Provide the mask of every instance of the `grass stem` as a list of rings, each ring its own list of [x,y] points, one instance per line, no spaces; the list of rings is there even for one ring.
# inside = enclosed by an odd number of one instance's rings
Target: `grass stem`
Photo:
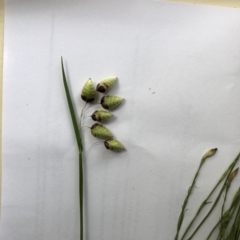
[[[233,166],[236,160],[234,158],[234,160],[227,169],[222,175],[221,177],[210,193],[204,201],[202,202],[195,215],[187,227],[181,239],[182,240],[183,240],[186,235],[198,216],[202,210],[206,205],[209,201],[210,198],[220,184],[229,173],[234,166]]]
[[[82,152],[83,151],[79,152],[79,195],[80,211],[80,240],[83,240],[83,226],[84,228],[83,223],[83,161]]]
[[[79,193],[80,221],[80,240],[83,240],[84,227],[83,210],[83,148],[81,134],[81,125],[83,114],[84,107],[81,113],[80,126],[78,126],[78,123],[74,109],[73,103],[67,82],[63,63],[63,59],[61,58],[62,75],[63,79],[64,86],[68,104],[69,109],[75,134],[77,144],[79,153]]]
[[[198,226],[191,235],[188,239],[189,240],[191,240],[193,237],[197,232],[202,225],[206,220],[213,210],[217,204],[226,186],[226,184],[228,180],[228,178],[237,162],[240,156],[240,153],[239,153],[230,166],[230,167],[229,171],[230,170],[226,179],[223,186],[222,187],[213,205],[207,214],[203,219]]]
[[[184,216],[186,209],[187,204],[190,196],[194,187],[197,177],[202,166],[204,162],[203,158],[200,163],[199,167],[196,173],[195,174],[194,178],[190,187],[189,187],[187,195],[182,206],[182,210],[181,212],[178,220],[177,231],[175,238],[175,240],[178,240],[179,234],[181,227],[184,217]]]

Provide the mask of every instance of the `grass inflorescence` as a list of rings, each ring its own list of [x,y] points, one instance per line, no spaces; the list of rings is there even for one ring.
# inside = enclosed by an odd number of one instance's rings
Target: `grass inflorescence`
[[[73,101],[70,93],[66,76],[63,62],[63,58],[61,58],[61,65],[63,82],[67,100],[71,118],[78,148],[79,174],[79,202],[80,230],[80,240],[84,240],[84,196],[84,167],[83,169],[84,163],[83,153],[84,151],[82,135],[82,122],[84,118],[84,111],[87,104],[93,104],[97,93],[96,91],[102,93],[107,93],[113,86],[117,79],[116,77],[113,77],[102,80],[97,86],[96,90],[92,81],[90,77],[84,85],[81,92],[81,96],[82,100],[86,102],[81,111],[80,120],[75,113]],[[103,145],[109,150],[116,152],[119,152],[125,150],[124,146],[120,142],[116,140],[108,129],[102,125],[97,123],[90,127],[89,127],[92,135],[100,139],[104,139]],[[102,107],[108,110],[115,108],[121,104],[124,100],[123,98],[116,96],[108,95],[102,97],[101,102]],[[91,117],[93,121],[103,122],[114,116],[109,112],[101,109],[94,112]]]

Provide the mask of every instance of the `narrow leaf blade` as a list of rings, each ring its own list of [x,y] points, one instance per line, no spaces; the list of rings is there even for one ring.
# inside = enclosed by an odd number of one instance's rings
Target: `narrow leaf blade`
[[[79,151],[82,151],[82,144],[81,137],[78,126],[77,120],[74,109],[73,104],[69,90],[68,86],[64,69],[63,63],[63,59],[61,56],[61,61],[62,73],[64,86],[66,94],[68,104],[70,112],[73,125],[76,138]]]

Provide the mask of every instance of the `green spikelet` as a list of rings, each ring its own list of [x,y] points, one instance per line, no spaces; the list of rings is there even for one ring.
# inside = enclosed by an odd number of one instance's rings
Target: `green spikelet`
[[[105,79],[104,80],[100,82],[97,86],[97,91],[103,93],[105,93],[109,91],[115,83],[117,79],[116,77],[113,77]]]
[[[123,98],[116,96],[108,95],[103,97],[102,96],[101,103],[102,107],[106,109],[110,109],[110,110],[114,108],[115,108],[121,104],[124,100]]]
[[[91,116],[94,121],[99,121],[97,122],[105,121],[114,116],[113,115],[113,114],[110,113],[106,111],[102,110],[98,110],[96,111],[91,115],[93,116]]]
[[[230,187],[230,185],[233,179],[234,179],[238,172],[239,168],[237,168],[229,175],[227,183],[226,182],[227,187]]]
[[[94,101],[95,97],[95,91],[94,86],[90,77],[85,84],[82,90],[81,98],[85,101],[87,102],[91,102]]]
[[[125,150],[123,145],[118,141],[114,139],[107,139],[109,140],[105,140],[104,143],[105,147],[110,150],[115,152],[119,152]]]
[[[202,157],[202,161],[204,161],[208,158],[212,156],[216,153],[217,149],[218,148],[214,148],[212,149],[205,153],[206,154]]]
[[[91,127],[91,131],[92,135],[98,138],[103,139],[107,139],[112,137],[112,135],[110,131],[102,125],[95,123],[97,124],[95,124]]]

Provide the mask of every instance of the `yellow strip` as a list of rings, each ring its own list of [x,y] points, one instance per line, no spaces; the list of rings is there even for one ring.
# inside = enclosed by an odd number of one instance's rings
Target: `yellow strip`
[[[199,4],[205,5],[220,6],[225,7],[240,8],[240,0],[166,0],[164,1],[173,2],[179,2],[184,3]]]
[[[0,207],[1,205],[1,201],[2,197],[1,192],[2,194],[2,91],[3,73],[3,51],[4,33],[4,0],[0,0]],[[0,208],[0,213],[1,211],[1,206]]]

